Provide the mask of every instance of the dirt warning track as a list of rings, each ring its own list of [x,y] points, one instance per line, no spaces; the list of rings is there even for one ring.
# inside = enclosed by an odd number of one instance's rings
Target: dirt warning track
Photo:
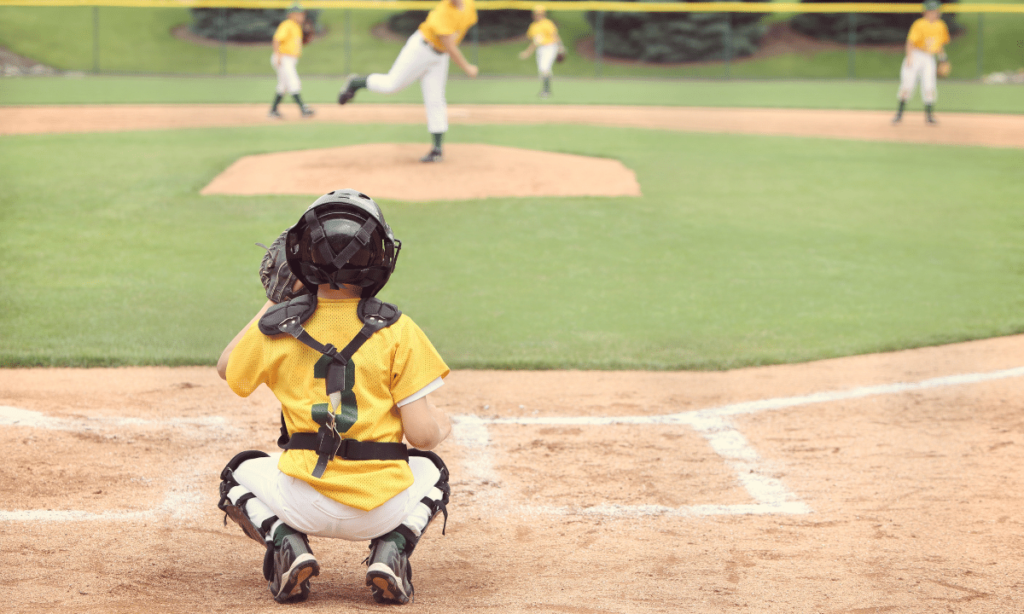
[[[452,105],[449,109],[450,123],[457,124],[566,124],[625,127],[711,133],[730,133],[1015,148],[1024,147],[1024,115],[941,113],[939,127],[927,127],[919,114],[908,113],[900,126],[890,126],[891,112],[881,111],[823,110],[793,109],[544,105]],[[66,133],[266,125],[266,104],[155,105],[102,105],[6,106],[0,114],[0,135],[54,133]],[[422,124],[425,120],[421,104],[354,104],[344,106],[318,105],[315,119],[301,120],[296,115],[286,115],[287,121],[346,123]]]
[[[453,435],[439,450],[452,469],[453,492],[446,537],[433,525],[412,557],[418,612],[641,612],[1006,613],[1024,608],[1024,522],[1019,513],[1024,500],[1024,335],[934,348],[725,372],[531,372],[455,371],[436,397],[457,420]],[[218,474],[226,460],[242,449],[274,450],[279,406],[264,388],[248,399],[236,398],[210,367],[0,370],[0,441],[7,460],[0,468],[0,597],[12,612],[133,612],[150,605],[164,612],[278,612],[260,573],[262,550],[216,510]],[[363,583],[366,544],[312,539],[323,570],[303,611],[326,612],[378,611]]]

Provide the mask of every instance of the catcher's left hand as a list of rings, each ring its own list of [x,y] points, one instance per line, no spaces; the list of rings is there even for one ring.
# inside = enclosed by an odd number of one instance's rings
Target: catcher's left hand
[[[263,257],[259,271],[261,283],[264,287],[268,299],[275,303],[280,303],[310,292],[302,283],[297,284],[298,279],[291,270],[286,260],[285,247],[287,232],[286,230],[273,242],[269,248],[261,244],[257,244],[267,250],[267,254]]]
[[[939,77],[948,77],[951,72],[951,63],[947,60],[939,63],[937,67],[937,73]]]

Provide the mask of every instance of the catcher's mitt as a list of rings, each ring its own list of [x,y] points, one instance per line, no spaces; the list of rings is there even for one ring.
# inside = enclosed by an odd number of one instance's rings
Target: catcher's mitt
[[[309,292],[305,286],[300,285],[298,291],[292,290],[298,279],[292,272],[286,260],[285,247],[287,232],[286,230],[273,242],[269,248],[261,244],[256,244],[267,250],[267,254],[263,257],[259,271],[261,283],[264,287],[268,299],[275,303],[280,303]]]
[[[943,61],[938,64],[937,69],[937,73],[939,77],[948,77],[951,71],[951,63],[948,61]]]

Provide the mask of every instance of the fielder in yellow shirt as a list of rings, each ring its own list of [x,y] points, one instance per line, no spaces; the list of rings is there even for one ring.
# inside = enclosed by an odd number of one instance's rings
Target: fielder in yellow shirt
[[[923,6],[923,16],[915,21],[909,30],[906,45],[906,57],[901,67],[900,82],[898,93],[898,110],[892,122],[894,125],[900,123],[907,102],[913,94],[919,80],[921,84],[921,95],[926,111],[926,124],[937,125],[933,112],[937,97],[937,63],[946,61],[945,46],[951,40],[946,23],[940,18],[941,6],[939,0],[926,0]]]
[[[448,472],[441,458],[429,451],[447,437],[452,427],[446,412],[435,406],[429,394],[440,387],[450,371],[420,327],[394,306],[374,298],[393,272],[401,246],[374,200],[356,190],[336,190],[319,198],[279,240],[278,256],[300,281],[293,286],[299,296],[277,304],[269,300],[255,317],[226,347],[217,364],[218,372],[237,395],[246,396],[265,384],[281,402],[282,428],[278,446],[286,451],[275,456],[252,450],[235,455],[222,472],[220,508],[252,538],[265,546],[264,572],[272,595],[280,603],[307,599],[311,577],[319,574],[319,565],[309,545],[308,536],[371,541],[365,580],[377,602],[409,603],[414,595],[408,558],[433,517],[442,512],[447,520]]]
[[[520,59],[526,59],[535,52],[538,72],[542,82],[542,89],[538,96],[544,98],[550,97],[551,93],[550,85],[553,65],[560,54],[564,54],[565,50],[558,33],[556,25],[547,17],[545,6],[538,5],[533,8],[533,21],[529,27],[526,35],[530,42],[529,47],[518,55]]]
[[[338,103],[344,105],[351,101],[360,89],[366,88],[373,92],[387,94],[398,92],[416,81],[420,82],[427,118],[427,127],[433,138],[433,147],[420,161],[430,163],[443,161],[442,140],[448,129],[447,103],[445,93],[450,61],[454,61],[471,79],[479,74],[478,67],[468,62],[458,47],[470,28],[477,23],[478,18],[474,0],[441,0],[428,14],[425,20],[408,39],[387,74],[349,75],[339,93]]]
[[[306,20],[306,13],[297,2],[289,8],[287,18],[279,24],[272,41],[273,50],[271,64],[277,76],[277,84],[275,97],[268,115],[272,119],[283,119],[277,107],[285,95],[292,95],[299,107],[302,117],[313,117],[314,111],[303,103],[301,96],[301,84],[297,71],[297,64],[302,52],[303,40],[303,25]]]

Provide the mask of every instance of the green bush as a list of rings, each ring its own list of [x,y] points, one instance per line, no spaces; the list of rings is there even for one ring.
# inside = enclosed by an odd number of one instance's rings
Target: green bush
[[[479,42],[485,42],[507,40],[524,35],[532,20],[530,10],[495,10],[479,11],[478,16],[479,22],[466,34],[466,40],[472,40],[474,35],[473,30],[478,29]],[[427,17],[427,11],[407,11],[391,16],[388,21],[388,29],[397,34],[404,36],[410,36]]]
[[[287,18],[288,13],[287,9],[248,9],[190,8],[192,20],[190,28],[193,33],[199,36],[213,40],[221,40],[222,36],[221,28],[223,23],[223,39],[235,42],[270,42],[279,24]],[[308,10],[307,21],[316,31],[320,10]]]
[[[760,13],[656,13],[631,12],[627,13],[605,13],[603,54],[612,57],[660,63],[723,59],[751,55],[757,48],[766,28],[761,22],[764,15]],[[587,18],[593,28],[597,28],[598,13],[588,11]],[[757,2],[766,0],[743,0]]]
[[[858,14],[836,13],[805,13],[794,16],[790,21],[791,27],[798,32],[820,39],[846,43],[849,39],[850,20],[854,18],[855,39],[857,43],[868,44],[900,43],[905,41],[911,24],[920,17],[921,13],[876,13]],[[943,14],[942,18],[947,24],[951,35],[958,33],[964,29],[955,19],[954,14]],[[890,0],[895,3],[921,4],[920,0]],[[848,0],[800,0],[819,2],[845,2]],[[867,0],[849,0],[853,2],[861,2]],[[958,0],[947,0],[948,4]]]

